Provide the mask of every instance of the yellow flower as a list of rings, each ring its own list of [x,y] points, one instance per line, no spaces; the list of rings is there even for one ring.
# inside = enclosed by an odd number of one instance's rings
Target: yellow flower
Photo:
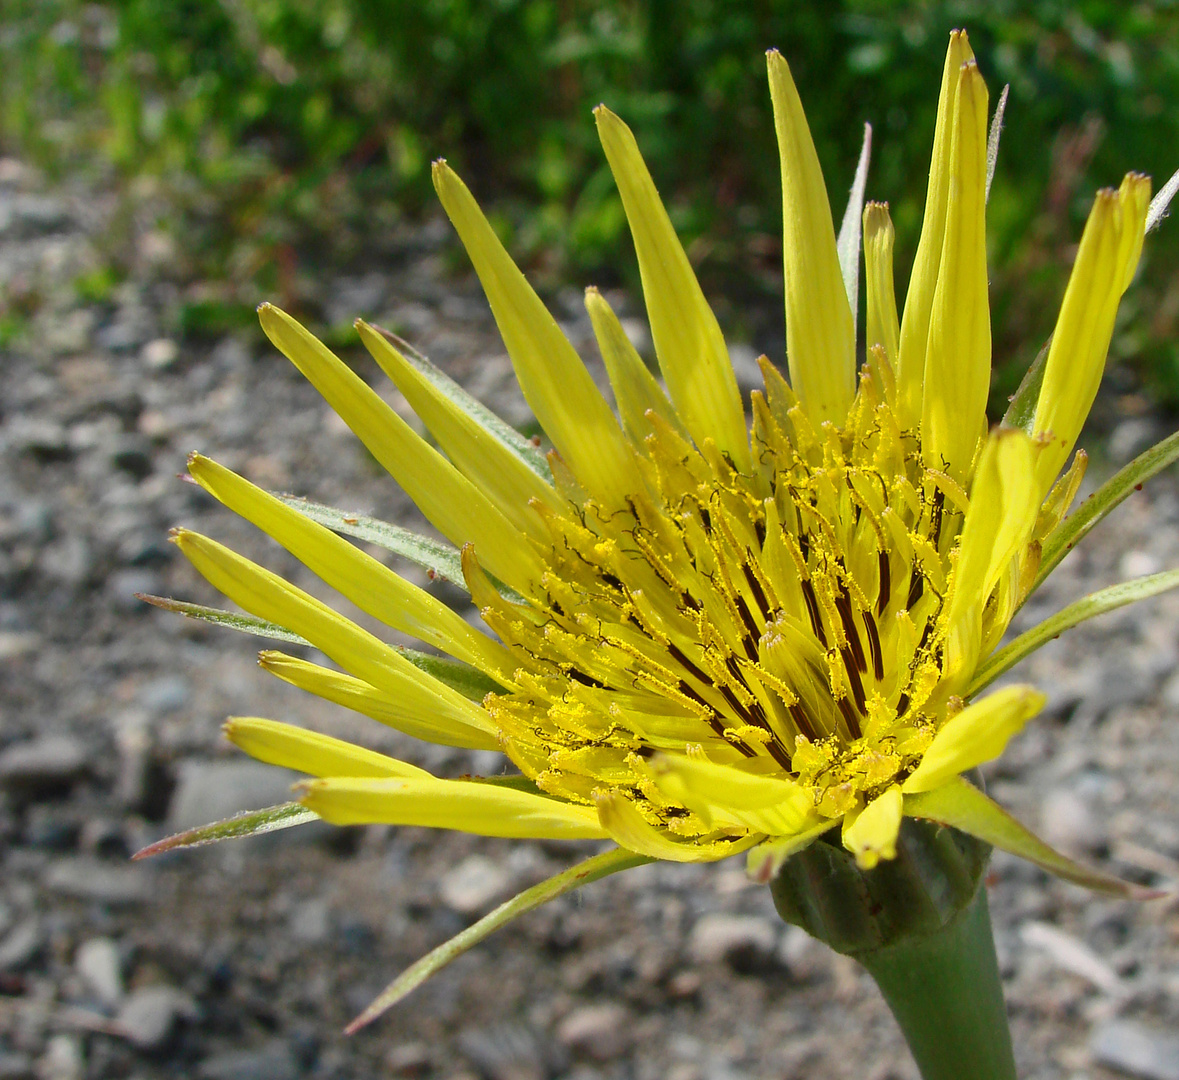
[[[1150,181],[1131,173],[1117,191],[1099,192],[1085,229],[1050,348],[1003,426],[988,433],[985,411],[991,362],[985,235],[988,95],[964,33],[953,34],[945,64],[924,223],[902,314],[894,301],[891,224],[885,204],[862,205],[867,152],[838,241],[818,160],[786,60],[768,54],[783,190],[788,381],[763,357],[764,390],[742,402],[723,337],[626,124],[603,106],[594,113],[632,232],[664,392],[597,291],[585,298],[618,409],[611,408],[553,318],[510,259],[460,178],[438,161],[434,185],[478,273],[523,391],[553,448],[545,456],[426,362],[359,321],[360,338],[428,428],[440,449],[428,445],[353,372],[291,318],[268,304],[259,309],[263,328],[405,489],[450,545],[263,491],[203,456],[190,459],[191,476],[213,496],[263,530],[363,611],[443,655],[417,653],[387,644],[282,579],[203,536],[179,530],[174,539],[201,574],[253,617],[238,624],[313,643],[337,665],[333,670],[280,652],[263,652],[261,666],[288,682],[423,739],[453,746],[502,750],[519,775],[443,780],[405,762],[272,720],[232,719],[225,732],[251,756],[311,774],[285,824],[314,814],[337,824],[376,822],[453,828],[489,836],[611,839],[624,851],[602,873],[648,858],[705,862],[749,850],[751,872],[767,881],[785,859],[834,827],[863,868],[892,857],[905,815],[948,823],[1098,888],[1121,886],[1054,853],[961,777],[998,754],[1045,700],[1029,685],[978,693],[1045,636],[1040,629],[995,652],[1015,611],[1091,520],[1064,519],[1085,469],[1082,453],[1059,479],[1098,388],[1120,297],[1134,274],[1147,221]],[[492,638],[337,534],[378,542],[466,587]],[[1179,582],[1166,573],[1063,613],[1051,630]],[[867,299],[866,363],[857,375],[854,306],[862,219]],[[226,621],[232,617],[169,602],[191,613]]]

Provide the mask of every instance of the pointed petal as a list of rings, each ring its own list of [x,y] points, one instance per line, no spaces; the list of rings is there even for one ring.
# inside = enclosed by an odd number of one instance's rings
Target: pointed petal
[[[712,438],[723,452],[728,454],[740,471],[748,472],[751,467],[748,437],[741,400],[728,351],[715,316],[704,295],[638,149],[634,136],[625,123],[602,104],[594,109],[599,137],[620,193],[635,246],[655,350],[672,400],[695,442],[702,446],[704,438]]]
[[[737,823],[755,831],[775,835],[796,833],[812,824],[814,804],[810,794],[785,776],[759,776],[728,766],[715,764],[700,757],[677,754],[659,754],[650,761],[657,785],[671,801],[679,803],[698,814],[707,822],[727,825]]]
[[[844,820],[842,835],[843,846],[855,856],[858,868],[869,871],[883,859],[896,858],[896,844],[902,818],[903,798],[900,785],[893,784],[854,816],[849,814]]]
[[[871,153],[872,129],[870,124],[865,123],[862,146],[848,201],[838,234],[836,243],[841,272],[854,324],[858,316],[859,276],[859,262],[862,221],[867,177]]]
[[[981,614],[992,589],[1016,553],[1026,544],[1039,512],[1039,500],[1034,478],[1034,449],[1029,438],[1021,430],[999,428],[991,435],[980,454],[961,535],[958,560],[952,580],[947,622],[950,629],[944,668],[948,677],[974,672],[981,646]]]
[[[513,838],[604,839],[606,835],[593,809],[509,787],[459,780],[444,780],[431,777],[406,779],[332,777],[306,782],[298,786],[301,804],[336,825],[377,823],[459,830],[477,835]]]
[[[805,830],[792,836],[771,839],[751,849],[747,857],[747,876],[756,883],[767,884],[775,877],[787,859],[808,846],[839,823],[839,818],[834,819],[824,819]]]
[[[810,131],[786,60],[774,49],[767,54],[770,86],[782,174],[784,234],[783,239],[786,307],[787,356],[792,385],[813,424],[829,421],[841,426],[847,416],[855,391],[855,325],[841,271],[829,201]]]
[[[275,623],[249,615],[163,597],[136,593],[136,597],[153,606],[174,613],[178,613],[190,618],[261,637],[307,646],[312,645],[306,639]]]
[[[355,325],[365,346],[386,374],[395,384],[449,458],[468,480],[486,494],[515,527],[541,540],[548,536],[539,517],[529,504],[533,498],[556,513],[563,512],[564,508],[551,484],[540,477],[514,449],[499,439],[446,392],[445,385],[429,378],[418,366],[414,365],[373,327],[359,320]]]
[[[447,686],[425,674],[383,642],[279,577],[207,538],[184,530],[175,531],[173,539],[191,563],[212,585],[248,612],[295,630],[348,671],[403,702],[409,716],[438,717],[439,741],[443,740],[448,727],[469,730],[471,738],[498,746],[495,728],[484,711]]]
[[[954,108],[961,66],[974,58],[965,31],[954,30],[951,35],[943,72],[923,223],[901,320],[899,354],[896,365],[899,419],[902,428],[916,429],[923,413],[923,389],[931,312],[943,251],[951,167],[951,146]]]
[[[611,791],[596,796],[598,815],[602,827],[620,846],[651,858],[677,862],[705,862],[719,860],[744,851],[763,838],[758,833],[727,840],[708,842],[687,840],[679,841],[648,823],[631,800],[617,791]]]
[[[423,741],[462,748],[501,750],[497,734],[473,726],[466,717],[455,718],[427,692],[415,689],[395,694],[350,675],[272,650],[260,652],[258,661],[263,670],[302,690],[356,712]],[[461,683],[446,678],[447,672],[438,673],[425,669],[468,700],[478,700],[482,695]]]
[[[962,778],[956,778],[938,789],[904,797],[904,812],[906,816],[932,820],[961,830],[997,847],[1035,863],[1052,874],[1107,895],[1130,899],[1151,899],[1165,894],[1138,886],[1081,865],[1053,849],[981,792]]]
[[[217,822],[183,831],[160,840],[141,849],[131,856],[134,861],[176,850],[199,847],[225,840],[264,834],[309,823],[318,820],[318,816],[295,801],[252,811],[247,811]]]
[[[1036,466],[1041,492],[1046,492],[1068,457],[1095,398],[1104,368],[1120,299],[1134,273],[1142,247],[1150,188],[1149,178],[1128,173],[1117,193],[1109,188],[1098,192],[1080,243],[1051,342],[1032,428],[1043,444]]]
[[[1141,454],[1107,481],[1081,504],[1076,511],[1048,536],[1043,545],[1040,569],[1030,591],[1034,592],[1048,575],[1088,532],[1149,479],[1179,458],[1179,432],[1176,432]]]
[[[590,858],[518,894],[414,963],[385,988],[378,996],[344,1031],[351,1035],[368,1024],[405,997],[435,973],[503,926],[520,916],[568,892],[614,873],[646,864],[653,860],[618,848],[614,848]]]
[[[429,773],[415,766],[348,742],[297,726],[257,717],[232,717],[223,726],[222,730],[227,739],[246,753],[262,762],[319,777],[337,775],[360,777],[430,777]]]
[[[265,532],[327,583],[367,613],[401,632],[412,635],[496,677],[515,668],[510,652],[472,627],[459,614],[425,591],[407,581],[363,551],[212,460],[193,453],[188,460],[189,472],[197,482],[220,502]]]
[[[457,545],[475,543],[486,566],[497,577],[521,592],[527,592],[531,582],[539,580],[543,567],[537,555],[491,501],[440,454],[416,434],[371,388],[292,318],[270,304],[259,307],[260,322],[271,341],[304,374],[441,533]]]
[[[899,345],[899,329],[894,284],[893,253],[895,234],[887,203],[872,202],[865,207],[863,217],[865,268],[865,277],[867,297],[867,328],[866,343],[869,350],[877,344],[883,346],[887,357],[895,370]]]
[[[973,695],[1015,664],[1067,630],[1093,617],[1118,608],[1159,594],[1179,586],[1179,570],[1171,570],[1114,585],[1084,597],[1020,635],[1004,647],[991,655],[979,668],[970,687],[969,694]]]
[[[965,483],[984,420],[991,373],[991,336],[986,253],[985,220],[987,89],[974,61],[962,65],[954,103],[945,230],[936,288],[932,299],[924,376],[921,432],[923,457],[928,467],[943,469],[961,483]]]
[[[624,505],[626,496],[641,489],[637,468],[616,419],[574,349],[501,244],[464,183],[441,160],[432,166],[435,189],[473,264],[486,295],[525,396],[539,422],[580,482],[595,496],[613,507]]]
[[[939,787],[956,776],[1001,755],[1010,739],[1043,707],[1046,696],[1029,685],[1012,685],[1001,689],[970,705],[947,721],[936,734],[918,766],[903,783],[904,794],[915,794]]]
[[[683,436],[688,435],[678,414],[630,341],[616,315],[596,288],[586,289],[585,302],[602,358],[608,374],[624,429],[631,439],[640,444],[652,430],[645,413],[652,411]]]

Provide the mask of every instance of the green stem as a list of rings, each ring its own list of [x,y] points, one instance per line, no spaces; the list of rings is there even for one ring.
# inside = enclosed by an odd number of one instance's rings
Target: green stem
[[[925,1080],[1015,1080],[1015,1068],[983,880],[991,848],[968,834],[925,821],[905,819],[898,837],[896,857],[864,871],[835,838],[823,837],[783,863],[770,888],[781,918],[804,929],[839,952],[857,959],[873,976],[899,1024]]]
[[[984,886],[979,888],[969,906],[954,920],[933,934],[906,938],[893,945],[858,955],[859,960],[873,977],[904,1034],[924,1080],[1016,1080],[1015,1064]]]

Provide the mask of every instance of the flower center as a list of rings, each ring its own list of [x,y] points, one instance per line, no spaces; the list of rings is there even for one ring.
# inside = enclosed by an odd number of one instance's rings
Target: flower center
[[[922,466],[916,439],[901,430],[867,374],[847,426],[815,432],[780,379],[754,398],[754,473],[742,474],[708,441],[698,450],[674,427],[649,413],[650,429],[639,450],[648,488],[613,510],[596,505],[554,471],[570,508],[564,515],[538,508],[551,532],[540,596],[512,604],[488,586],[469,558],[471,588],[485,620],[519,658],[515,692],[489,696],[484,704],[503,732],[506,752],[543,790],[588,802],[596,789],[624,787],[653,822],[685,835],[709,831],[685,809],[668,804],[651,779],[647,759],[660,750],[695,753],[758,773],[788,775],[809,788],[820,812],[835,818],[911,771],[955,700],[941,677],[945,629],[941,617],[967,497],[948,475]]]

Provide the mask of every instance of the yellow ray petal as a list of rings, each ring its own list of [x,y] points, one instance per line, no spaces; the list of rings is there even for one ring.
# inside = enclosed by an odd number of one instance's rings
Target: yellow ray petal
[[[519,533],[489,499],[437,451],[418,436],[379,396],[322,344],[287,314],[266,303],[259,308],[260,323],[270,340],[304,374],[441,533],[459,547],[468,542],[475,543],[486,566],[499,579],[525,594],[542,573],[541,561]]]
[[[371,615],[394,628],[418,638],[501,679],[516,666],[509,651],[469,625],[460,615],[421,589],[408,582],[354,545],[212,460],[193,453],[188,462],[190,474],[215,498],[269,535],[327,583]]]
[[[620,193],[636,250],[655,350],[674,405],[698,446],[710,436],[741,472],[751,468],[748,434],[738,387],[721,330],[680,243],[628,125],[601,104],[594,110],[599,136]]]
[[[951,36],[944,67],[938,106],[929,182],[921,232],[901,320],[899,350],[896,366],[899,420],[903,428],[915,429],[922,418],[924,381],[931,312],[943,251],[951,165],[951,143],[956,94],[962,65],[973,58],[966,33],[955,29]]]
[[[840,268],[830,204],[810,131],[786,60],[774,49],[767,54],[770,87],[782,172],[787,355],[792,386],[814,424],[829,421],[841,426],[853,401],[855,386],[855,326]]]
[[[558,513],[564,508],[552,486],[544,480],[521,458],[421,373],[378,330],[359,320],[356,327],[363,343],[385,373],[395,384],[453,463],[477,488],[489,496],[496,506],[515,527],[539,540],[548,534],[529,502],[533,498]]]
[[[915,794],[939,787],[956,776],[1000,755],[1009,741],[1043,706],[1047,696],[1028,685],[1014,685],[1003,688],[968,706],[945,723],[937,733],[918,766],[902,785],[904,794]]]
[[[895,371],[899,345],[899,328],[894,286],[893,253],[895,234],[887,203],[869,202],[863,211],[863,236],[867,301],[866,325],[867,329],[866,344],[869,350],[876,345],[883,346],[887,358]]]
[[[607,837],[593,809],[510,788],[478,782],[430,778],[394,779],[346,778],[313,780],[299,786],[301,804],[336,825],[376,823],[449,829],[480,835],[515,838],[598,839]]]
[[[901,787],[894,784],[860,811],[845,817],[842,834],[842,843],[856,858],[857,865],[864,870],[873,869],[881,859],[896,858],[896,843],[902,818],[903,798]]]
[[[630,341],[616,315],[596,288],[586,289],[585,302],[602,358],[606,367],[624,429],[633,441],[640,443],[653,430],[645,414],[651,410],[682,435],[687,436],[681,420],[658,383]]]
[[[1150,193],[1150,178],[1128,173],[1117,193],[1109,189],[1099,191],[1088,219],[1061,306],[1049,351],[1031,430],[1044,442],[1035,468],[1041,493],[1046,493],[1068,457],[1095,398],[1103,372],[1121,296],[1131,280],[1141,252]]]
[[[428,690],[412,687],[395,695],[382,690],[363,680],[274,650],[265,650],[259,654],[259,666],[293,686],[368,717],[418,739],[443,745],[472,749],[503,749],[495,733],[472,726],[467,718],[452,716]]]
[[[465,185],[443,161],[433,164],[433,182],[445,210],[466,249],[485,292],[523,392],[536,417],[580,482],[595,496],[613,507],[624,505],[626,496],[642,489],[637,468],[616,419],[569,341],[505,250]]]
[[[318,776],[430,778],[430,774],[415,766],[336,738],[285,723],[257,717],[233,717],[228,720],[222,729],[227,739],[251,756],[266,763]]]
[[[761,834],[753,834],[731,840],[707,842],[678,842],[646,821],[632,801],[620,793],[614,791],[598,795],[595,800],[601,825],[621,847],[652,858],[680,862],[702,862],[715,861],[743,851],[763,839]]]
[[[999,429],[990,436],[980,455],[961,535],[958,560],[952,582],[947,621],[950,630],[945,671],[948,677],[973,672],[981,645],[981,612],[992,589],[1017,552],[1026,544],[1039,514],[1039,500],[1034,471],[1034,448],[1028,436],[1018,429]]]
[[[495,736],[495,729],[484,711],[455,691],[421,671],[386,644],[279,577],[204,536],[178,529],[172,538],[202,576],[246,611],[277,623],[305,637],[346,670],[407,704],[407,711],[431,707],[440,718],[440,735],[447,722],[469,728],[473,735]]]
[[[965,482],[984,422],[991,367],[991,339],[985,237],[986,150],[988,98],[985,82],[972,60],[961,67],[954,104],[945,231],[937,283],[932,300],[925,363],[921,431],[923,456],[927,466],[944,470],[961,483]]]

